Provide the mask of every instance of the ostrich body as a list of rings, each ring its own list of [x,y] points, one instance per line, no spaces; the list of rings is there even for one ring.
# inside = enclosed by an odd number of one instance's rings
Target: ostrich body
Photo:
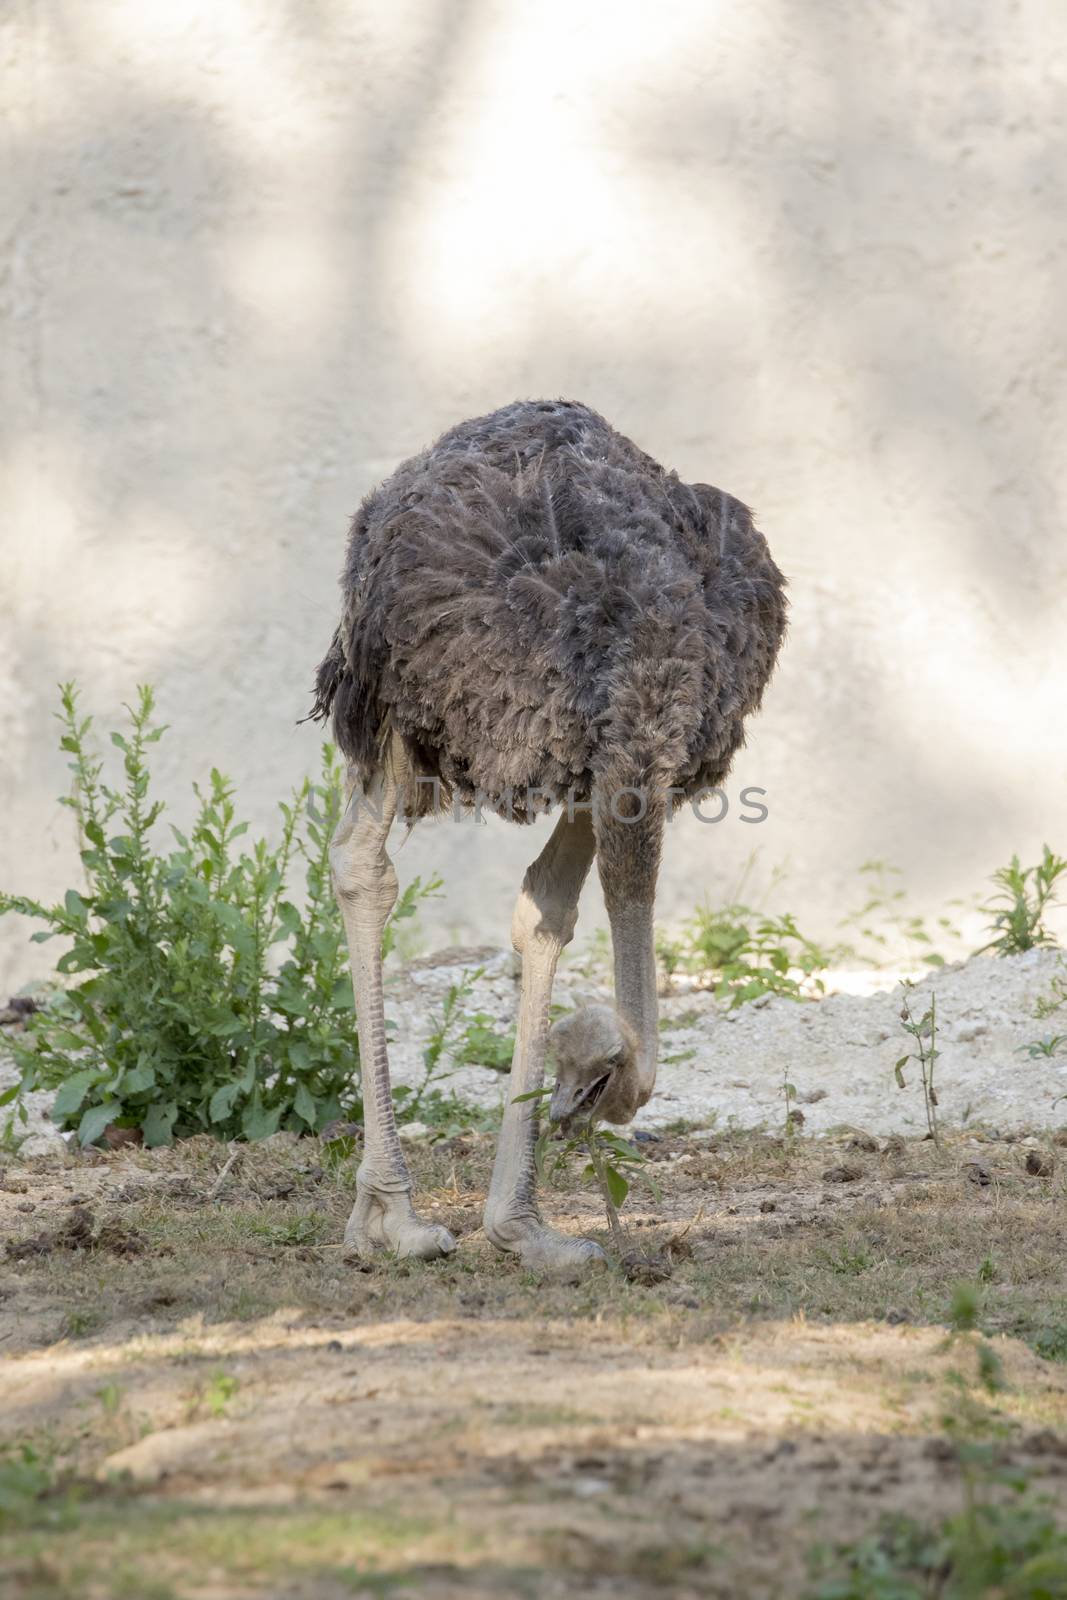
[[[354,518],[342,580],[343,616],[317,677],[316,716],[333,715],[335,736],[349,763],[349,801],[331,846],[331,867],[350,949],[363,1069],[366,1143],[345,1244],[360,1259],[380,1246],[425,1259],[454,1249],[451,1234],[417,1217],[393,1113],[385,1039],[380,948],[398,882],[385,845],[395,813],[413,819],[450,800],[525,821],[555,802],[561,814],[544,848],[526,873],[511,925],[523,971],[511,1078],[484,1221],[490,1241],[537,1269],[571,1272],[602,1254],[594,1243],[553,1233],[540,1220],[535,1193],[536,1101],[517,1099],[541,1087],[549,1043],[558,1069],[549,1115],[562,1123],[581,1113],[626,1123],[654,1090],[658,1037],[653,909],[663,827],[672,803],[721,784],[774,666],[785,627],[784,582],[745,506],[715,488],[681,482],[582,404],[520,402],[455,427],[370,494]],[[559,954],[574,934],[579,894],[595,856],[614,942],[616,1006],[590,1006],[549,1027],[552,985]]]

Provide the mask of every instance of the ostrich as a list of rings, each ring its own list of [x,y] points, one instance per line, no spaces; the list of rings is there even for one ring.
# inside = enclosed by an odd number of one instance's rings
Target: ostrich
[[[540,1088],[550,1047],[558,1070],[548,1115],[563,1124],[580,1113],[625,1124],[654,1091],[658,1039],[653,907],[663,827],[672,805],[721,784],[773,669],[785,627],[784,581],[746,507],[716,488],[679,481],[584,404],[521,401],[454,427],[369,494],[353,520],[342,578],[343,616],[317,674],[313,717],[333,716],[335,737],[348,762],[348,803],[331,843],[331,870],[350,952],[363,1074],[366,1137],[345,1244],[349,1260],[367,1260],[376,1248],[430,1260],[456,1248],[448,1230],[418,1217],[393,1111],[383,1013],[381,937],[398,890],[386,838],[397,813],[411,822],[443,803],[484,806],[521,823],[558,804],[559,821],[522,883],[511,926],[522,967],[514,1058],[483,1223],[491,1243],[537,1271],[572,1275],[603,1257],[595,1242],[557,1234],[542,1222],[535,1194],[536,1100],[518,1098]],[[579,896],[595,855],[613,942],[616,1007],[589,1006],[549,1026],[557,958],[574,933]]]

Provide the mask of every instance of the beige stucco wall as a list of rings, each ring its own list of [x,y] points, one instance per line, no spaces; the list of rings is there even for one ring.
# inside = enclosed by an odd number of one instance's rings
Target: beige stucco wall
[[[52,803],[66,776],[50,722],[56,680],[76,676],[90,708],[109,713],[140,679],[153,679],[172,732],[160,749],[160,778],[169,794],[215,762],[235,775],[255,823],[315,757],[317,730],[294,726],[331,627],[346,521],[366,488],[445,425],[519,395],[583,398],[682,474],[719,483],[753,504],[793,587],[793,638],[736,778],[769,790],[770,821],[675,831],[662,880],[665,915],[724,890],[757,844],[760,876],[788,864],[785,902],[824,931],[857,896],[855,866],[874,855],[902,864],[921,905],[969,891],[1012,851],[1066,843],[1064,713],[1067,10],[1055,1],[880,0],[624,0],[8,0],[0,26],[5,108],[0,300],[4,326],[0,679],[0,885],[48,896],[72,881],[71,820]],[[433,864],[447,877],[440,931],[501,936],[533,838],[505,827],[419,830],[400,855],[402,877]],[[46,956],[13,926],[0,927],[0,979],[22,983]]]

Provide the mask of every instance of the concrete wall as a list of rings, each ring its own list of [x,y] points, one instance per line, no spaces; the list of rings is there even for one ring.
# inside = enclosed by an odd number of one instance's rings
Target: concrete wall
[[[792,640],[735,780],[767,788],[772,816],[763,827],[691,825],[672,836],[662,889],[665,916],[725,891],[757,845],[757,879],[788,865],[782,901],[823,932],[857,899],[856,865],[874,855],[904,866],[919,905],[970,891],[1015,848],[1032,857],[1043,838],[1067,847],[1064,622],[1067,11],[1053,0],[732,0],[19,0],[8,0],[0,26],[5,112],[0,304],[4,321],[0,687],[1,885],[48,897],[69,884],[76,866],[69,815],[53,804],[66,776],[51,722],[56,680],[75,676],[89,708],[109,715],[139,680],[152,679],[172,732],[160,748],[160,781],[184,815],[186,780],[216,763],[234,774],[256,824],[316,756],[318,731],[294,726],[331,627],[346,521],[367,487],[451,422],[521,395],[585,399],[681,474],[720,483],[753,505],[792,584]],[[434,864],[448,880],[438,932],[503,937],[517,881],[538,841],[503,827],[418,830],[400,856],[402,877]],[[23,983],[47,958],[11,923],[0,930],[3,983]]]

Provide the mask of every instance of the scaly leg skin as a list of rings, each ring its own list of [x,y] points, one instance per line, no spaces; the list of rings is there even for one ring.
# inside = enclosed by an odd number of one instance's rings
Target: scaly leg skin
[[[397,876],[385,848],[400,789],[407,776],[406,756],[395,735],[386,750],[381,773],[364,796],[354,786],[329,850],[334,887],[346,928],[359,1032],[365,1131],[364,1155],[357,1173],[357,1198],[344,1233],[345,1260],[367,1264],[377,1248],[386,1248],[396,1256],[429,1260],[453,1252],[456,1242],[444,1226],[423,1222],[413,1208],[411,1178],[400,1145],[393,1108],[385,1035],[381,949],[382,932],[397,896]]]
[[[540,1088],[543,1082],[553,979],[560,952],[573,936],[579,896],[593,858],[595,845],[592,823],[585,812],[571,821],[563,814],[541,854],[527,872],[513,918],[512,941],[522,958],[522,978],[513,1064],[484,1220],[486,1234],[499,1250],[518,1254],[523,1265],[539,1273],[575,1280],[590,1266],[604,1263],[604,1252],[591,1240],[569,1238],[543,1224],[536,1202],[535,1150],[539,1123],[538,1101],[516,1102],[516,1097]]]

